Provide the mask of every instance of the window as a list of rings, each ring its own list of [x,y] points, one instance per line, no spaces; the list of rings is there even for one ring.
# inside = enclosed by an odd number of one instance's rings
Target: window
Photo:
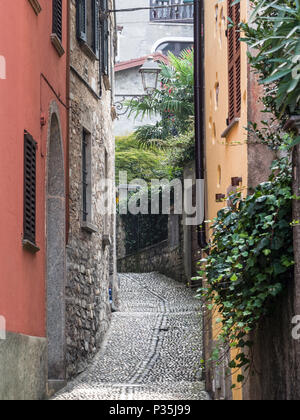
[[[180,56],[181,52],[187,49],[192,49],[195,45],[191,42],[172,41],[168,41],[161,44],[156,48],[156,52],[163,52],[161,53],[167,56],[169,52],[173,53],[176,56]]]
[[[36,145],[37,145],[30,134],[25,131],[24,134],[24,230],[23,239],[33,244],[37,243],[36,242]]]
[[[229,105],[228,126],[235,122],[236,119],[240,117],[241,109],[241,54],[240,33],[234,28],[229,28],[227,32],[228,42],[228,75],[229,97]],[[232,20],[236,26],[240,23],[240,3],[236,4],[232,6],[232,0],[227,0],[228,4],[228,17]]]
[[[83,44],[88,46],[91,51],[99,58],[99,18],[100,20],[99,11],[99,0],[77,0],[76,4],[77,8],[77,37]]]
[[[150,6],[166,6],[165,8],[153,9],[150,12],[150,20],[154,22],[173,22],[175,21],[179,23],[193,23],[194,9],[194,0],[150,0]],[[175,6],[173,7],[167,7],[169,6]]]
[[[58,39],[62,42],[62,0],[52,0],[53,14],[52,26],[52,30],[53,34],[57,35]]]
[[[91,223],[92,219],[92,196],[91,173],[91,134],[87,130],[83,129],[82,136],[82,221]]]

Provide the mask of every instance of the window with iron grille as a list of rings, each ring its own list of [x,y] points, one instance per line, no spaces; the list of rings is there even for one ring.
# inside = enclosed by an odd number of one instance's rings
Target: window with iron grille
[[[54,35],[55,33],[61,42],[62,42],[62,0],[52,0],[53,14],[52,27],[52,31]]]
[[[29,241],[34,244],[36,243],[36,146],[37,144],[34,140],[30,134],[25,131],[24,134],[24,235],[23,239]]]
[[[164,22],[173,22],[175,21],[181,23],[193,23],[194,11],[194,0],[150,0],[150,7],[161,6],[166,6],[161,8],[153,9],[150,12],[150,20],[155,22],[155,21],[163,23]]]
[[[229,104],[228,125],[234,122],[235,119],[240,117],[241,109],[241,49],[240,34],[236,27],[240,22],[240,2],[232,6],[232,0],[227,0],[228,6],[228,16],[233,23],[235,27],[230,27],[227,32],[228,42],[228,75],[229,97]]]
[[[77,30],[77,39],[87,45],[94,53],[99,58],[100,40],[100,34],[99,21],[100,17],[99,10],[99,0],[76,0]]]
[[[87,130],[83,129],[82,136],[82,218],[83,222],[92,222],[92,196],[91,173],[91,134]]]

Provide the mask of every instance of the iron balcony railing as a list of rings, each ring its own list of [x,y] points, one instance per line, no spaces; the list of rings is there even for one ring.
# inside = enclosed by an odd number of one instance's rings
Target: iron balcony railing
[[[152,9],[150,12],[150,20],[153,22],[168,22],[189,23],[193,23],[194,9],[194,0],[150,0],[151,7],[160,6],[167,6],[163,8]]]

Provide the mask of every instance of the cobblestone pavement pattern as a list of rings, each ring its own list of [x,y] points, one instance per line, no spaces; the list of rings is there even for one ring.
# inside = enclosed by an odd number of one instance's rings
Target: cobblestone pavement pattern
[[[202,341],[200,302],[194,298],[194,293],[183,285],[157,273],[147,274],[120,274],[120,304],[118,312],[113,314],[112,323],[102,350],[96,357],[88,370],[69,383],[54,399],[59,400],[203,400],[208,399],[201,377]]]

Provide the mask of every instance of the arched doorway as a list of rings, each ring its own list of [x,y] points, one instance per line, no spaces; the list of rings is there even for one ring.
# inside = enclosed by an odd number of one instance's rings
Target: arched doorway
[[[49,380],[65,380],[65,271],[65,180],[63,150],[61,131],[58,116],[58,110],[51,113],[48,136],[47,161],[46,221],[47,237],[47,325],[48,351],[48,376]],[[52,107],[56,108],[55,103]]]

